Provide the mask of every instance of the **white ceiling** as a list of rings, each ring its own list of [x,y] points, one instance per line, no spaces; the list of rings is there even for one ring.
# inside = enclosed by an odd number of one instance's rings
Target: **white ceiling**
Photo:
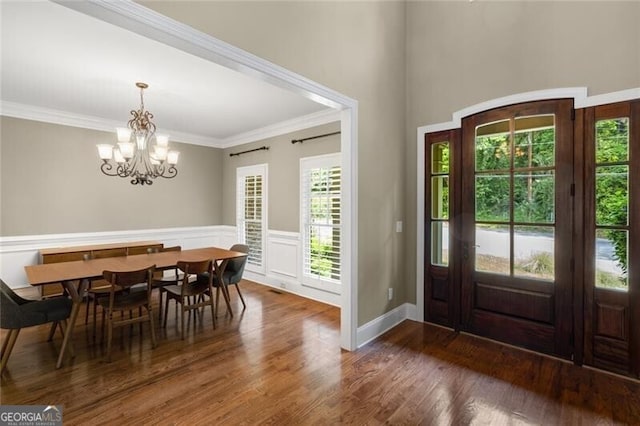
[[[146,82],[149,86],[144,95],[145,107],[154,114],[158,132],[173,134],[172,139],[221,146],[225,141],[269,126],[326,111],[327,107],[299,95],[250,77],[51,2],[14,2],[0,1],[1,15],[1,85],[0,98],[3,103],[3,115],[11,104],[11,109],[53,111],[61,115],[86,117],[124,126],[130,117],[128,112],[139,107],[139,90],[134,82]]]

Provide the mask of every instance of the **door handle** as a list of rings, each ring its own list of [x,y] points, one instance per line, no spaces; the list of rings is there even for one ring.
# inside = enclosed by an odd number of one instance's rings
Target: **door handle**
[[[463,242],[463,258],[465,261],[468,260],[469,256],[469,247],[470,247],[469,243],[465,242],[464,244]],[[475,249],[480,247],[480,245],[471,245],[471,247]]]

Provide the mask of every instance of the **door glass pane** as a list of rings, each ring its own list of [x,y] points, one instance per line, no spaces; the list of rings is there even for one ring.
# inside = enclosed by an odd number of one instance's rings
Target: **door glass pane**
[[[449,201],[449,176],[435,176],[431,178],[431,184],[432,190],[431,195],[432,203],[431,214],[433,219],[448,219]]]
[[[534,171],[536,172],[518,173],[514,174],[514,219],[516,222],[537,223],[554,223],[555,201],[555,179],[553,171]]]
[[[629,133],[629,118],[624,118],[601,120],[596,122],[596,163],[603,163],[628,161]]]
[[[514,226],[514,276],[524,276],[547,280],[554,280],[554,227]]]
[[[432,153],[431,159],[432,157],[431,174],[445,174],[449,172],[449,142],[441,142],[439,143],[435,143],[431,145]]]
[[[510,206],[509,202],[510,192],[510,176],[506,173],[494,173],[490,174],[477,174],[475,178],[475,197],[476,201],[475,212],[476,221],[504,222],[510,220]]]
[[[504,121],[496,122],[477,127],[475,141],[475,159],[476,171],[491,170],[508,170],[510,167],[510,144],[509,119]]]
[[[628,291],[627,263],[628,243],[628,231],[624,230],[597,229],[596,232],[596,245],[595,249],[596,255],[596,274],[595,279],[596,287],[623,290]]]
[[[555,162],[555,136],[554,115],[540,115],[538,116],[519,117],[515,119],[514,152],[514,167],[519,168],[546,167],[554,166]]]
[[[448,266],[449,241],[449,226],[448,222],[432,222],[431,227],[431,263],[435,265]]]
[[[628,166],[624,165],[618,166],[600,166],[596,168],[596,224],[608,226],[626,226],[628,223]]]
[[[496,225],[476,224],[475,239],[475,270],[507,275],[510,275],[510,242],[509,225]]]

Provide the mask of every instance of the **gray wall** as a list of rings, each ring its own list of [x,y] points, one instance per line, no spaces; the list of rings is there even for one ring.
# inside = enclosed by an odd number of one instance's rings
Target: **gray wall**
[[[145,1],[144,5],[161,13],[264,58],[342,93],[359,101],[358,180],[358,267],[359,275],[358,324],[362,325],[406,301],[406,288],[414,285],[405,281],[404,234],[395,233],[395,221],[405,219],[405,39],[405,2],[340,2],[310,1],[288,2],[248,2],[192,1],[165,2]],[[387,302],[387,287],[396,288],[394,301]]]
[[[478,1],[474,2],[407,2],[407,124],[405,188],[408,194],[406,208],[408,218],[406,230],[408,301],[415,302],[415,288],[416,202],[416,127],[450,121],[453,112],[481,102],[509,95],[536,90],[582,86],[588,87],[590,95],[640,87],[640,2],[524,2],[503,2]]]
[[[152,186],[133,186],[125,179],[104,176],[99,169],[100,162],[95,144],[115,142],[115,132],[109,133],[0,116],[0,236],[7,236],[145,229],[221,224],[221,206],[222,150],[186,144],[170,142],[170,146],[180,152],[179,172],[177,178],[156,180]]]
[[[303,143],[291,144],[291,140],[339,131],[340,123],[333,123],[303,130],[231,148],[224,150],[223,171],[223,206],[222,217],[224,225],[236,225],[236,169],[240,167],[268,163],[268,229],[282,231],[299,232],[299,184],[300,180],[299,169],[299,160],[304,157],[340,152],[340,134]],[[269,146],[269,151],[257,151],[230,158],[229,154],[257,148],[262,146]]]

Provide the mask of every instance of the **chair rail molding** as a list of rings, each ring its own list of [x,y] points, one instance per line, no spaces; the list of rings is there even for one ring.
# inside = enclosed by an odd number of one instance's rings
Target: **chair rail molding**
[[[25,287],[29,286],[23,267],[40,263],[39,250],[47,248],[52,248],[151,240],[162,242],[166,246],[180,245],[184,249],[188,249],[212,246],[228,247],[236,242],[235,226],[216,225],[212,226],[189,227],[137,230],[81,233],[54,234],[7,237],[0,237],[0,276],[13,288]]]

